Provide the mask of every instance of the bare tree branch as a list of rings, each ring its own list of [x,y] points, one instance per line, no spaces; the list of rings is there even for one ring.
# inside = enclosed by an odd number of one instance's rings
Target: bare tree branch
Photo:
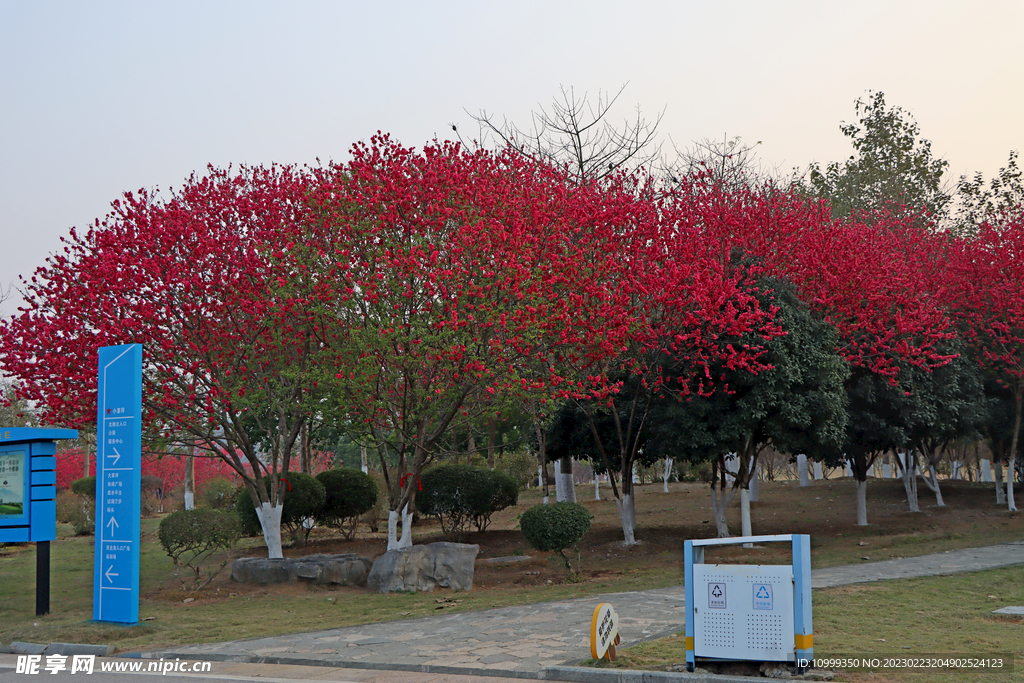
[[[561,98],[556,98],[549,110],[541,106],[532,115],[532,127],[524,129],[503,118],[500,123],[485,110],[470,115],[479,124],[480,136],[475,145],[485,145],[492,138],[502,145],[507,145],[527,156],[541,158],[559,166],[566,165],[578,182],[590,179],[599,180],[616,171],[653,166],[661,157],[661,144],[657,142],[657,129],[664,115],[664,108],[653,121],[645,119],[638,105],[635,117],[626,118],[619,127],[612,123],[610,111],[625,90],[627,82],[613,96],[598,90],[596,101],[591,102],[587,93],[577,97],[573,88],[561,87]],[[453,130],[458,134],[457,126],[452,125]]]

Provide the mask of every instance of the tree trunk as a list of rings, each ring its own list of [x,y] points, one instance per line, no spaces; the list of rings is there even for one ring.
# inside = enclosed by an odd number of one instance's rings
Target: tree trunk
[[[388,523],[388,535],[387,550],[393,550],[399,548],[398,544],[397,527],[400,515],[397,510],[389,510]]]
[[[308,437],[308,424],[303,424],[300,433],[300,471],[305,474],[312,475],[312,451],[311,444]]]
[[[858,478],[856,482],[857,520],[857,526],[868,526],[867,518],[866,495],[866,487],[867,483],[866,478],[862,480]]]
[[[599,476],[595,471],[594,476],[594,501],[600,500]]]
[[[940,507],[944,507],[944,504],[937,476],[936,468],[933,464],[929,463],[929,476],[922,477],[926,484],[936,497],[936,505]]]
[[[283,558],[281,535],[281,520],[283,509],[283,503],[273,506],[268,502],[263,502],[260,507],[256,507],[255,511],[260,522],[268,552],[268,559],[278,559]]]
[[[741,524],[741,536],[752,536],[752,529],[750,509],[750,494],[748,488],[740,488]],[[753,547],[753,544],[745,543],[743,547]]]
[[[732,496],[725,492],[719,492],[715,486],[711,487],[712,510],[715,521],[717,534],[719,538],[725,538],[730,536],[726,514],[727,508]]]
[[[185,457],[184,480],[184,510],[195,510],[194,493],[194,460],[195,444]],[[280,535],[278,529],[278,542],[280,543],[279,537]]]
[[[1017,450],[1022,419],[1022,401],[1024,401],[1024,376],[1018,382],[1015,394],[1015,421],[1008,461],[1008,467],[1006,487],[1006,494],[1008,507],[1009,511],[1016,511],[1014,492],[1014,479],[1016,467],[1016,462]]]
[[[916,475],[916,450],[905,454],[898,454],[896,460],[901,469],[901,476],[907,497],[908,506],[911,512],[920,512],[917,498]]]
[[[803,454],[799,454],[797,457],[797,464],[799,479],[799,485],[803,487],[809,485],[807,465],[807,457]]]
[[[748,484],[749,498],[751,502],[757,502],[759,499],[759,490],[758,492],[759,477],[760,461],[752,458],[749,465],[750,471]]]
[[[561,465],[561,472],[560,476],[562,480],[562,500],[569,502],[576,502],[574,475],[573,474],[573,464],[571,458],[564,458],[560,461]]]
[[[361,450],[361,469],[363,473],[368,473],[367,450],[365,444],[361,444],[360,448]]]
[[[616,505],[624,535],[624,545],[632,545],[636,544],[635,535],[635,510],[632,493],[627,493],[623,492],[621,499],[616,498]],[[625,491],[625,482],[623,485]]]
[[[669,480],[672,470],[673,458],[665,458],[664,470],[663,477],[663,493],[669,493],[669,488],[668,486]]]
[[[397,546],[400,549],[412,546],[412,537],[411,537],[413,521],[413,516],[409,509],[409,504],[405,504],[401,515],[402,525],[402,533],[401,537],[398,541]]]
[[[996,494],[996,500],[997,504],[1001,505],[1005,503],[1004,491],[1002,477],[1002,462],[1000,456],[995,456],[991,462],[991,470],[993,474],[993,478]]]
[[[556,502],[561,502],[566,501],[564,487],[564,479],[562,475],[562,460],[558,459],[553,462],[554,466],[554,473],[556,496]]]

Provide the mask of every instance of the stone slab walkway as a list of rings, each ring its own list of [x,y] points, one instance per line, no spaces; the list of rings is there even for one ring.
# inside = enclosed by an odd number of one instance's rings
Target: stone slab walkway
[[[144,653],[143,657],[186,658],[226,661],[396,669],[539,678],[548,667],[576,663],[589,657],[589,626],[595,606],[604,601],[612,604],[620,616],[620,633],[625,646],[685,629],[684,588],[680,587],[610,594],[570,600],[440,615],[433,617],[370,624],[249,640],[184,646],[168,651]],[[946,574],[1024,564],[1024,540],[994,546],[952,551],[925,556],[812,570],[812,586],[819,588],[882,580]]]

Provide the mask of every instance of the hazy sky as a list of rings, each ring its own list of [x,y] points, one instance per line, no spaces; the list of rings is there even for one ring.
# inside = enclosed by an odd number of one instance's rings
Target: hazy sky
[[[981,169],[989,176],[1005,163],[1010,149],[1024,149],[1024,1],[833,2],[784,0],[749,2],[675,1],[337,2],[183,2],[60,2],[0,0],[0,282],[5,287],[42,264],[71,226],[86,226],[126,189],[172,187],[209,164],[312,163],[316,158],[344,160],[350,145],[382,129],[409,146],[450,135],[452,122],[475,131],[468,113],[483,110],[526,124],[531,110],[550,103],[563,85],[592,95],[628,85],[614,114],[625,119],[638,106],[651,118],[664,108],[661,135],[684,147],[696,139],[740,136],[758,147],[761,162],[785,171],[816,161],[840,160],[851,154],[839,122],[854,119],[853,101],[871,89],[885,91],[887,102],[912,112],[936,154],[950,161],[951,177]],[[13,314],[18,302],[8,301],[0,313]]]

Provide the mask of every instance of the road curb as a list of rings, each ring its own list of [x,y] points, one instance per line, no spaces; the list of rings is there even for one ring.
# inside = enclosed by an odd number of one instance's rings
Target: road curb
[[[238,663],[310,666],[424,673],[430,674],[458,675],[531,680],[564,681],[568,683],[667,683],[673,681],[687,681],[693,683],[749,683],[751,678],[705,673],[668,672],[564,666],[547,667],[538,671],[516,671],[484,668],[418,664],[395,664],[296,657],[237,655],[221,653],[182,653],[170,651],[121,653],[117,657],[168,660],[178,658],[191,661],[212,661]]]

